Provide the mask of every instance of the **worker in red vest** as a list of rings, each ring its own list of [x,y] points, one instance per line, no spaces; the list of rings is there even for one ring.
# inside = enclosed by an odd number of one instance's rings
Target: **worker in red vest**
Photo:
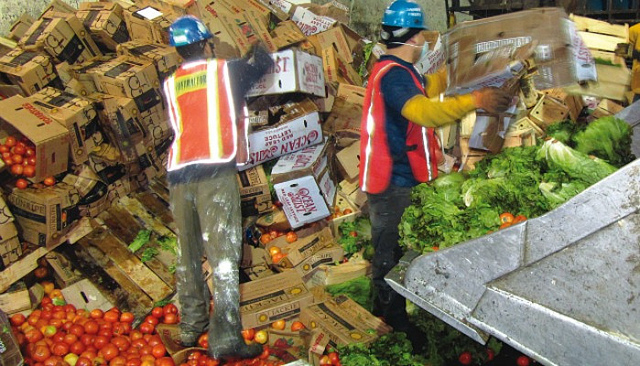
[[[239,266],[242,244],[242,234],[239,190],[236,177],[236,161],[238,157],[247,157],[244,97],[252,85],[262,77],[274,62],[263,47],[256,45],[246,58],[228,61],[214,58],[212,35],[200,19],[190,16],[185,16],[176,20],[169,29],[171,44],[185,61],[164,83],[164,94],[175,137],[168,158],[168,178],[172,210],[178,230],[178,260],[176,268],[178,298],[181,305],[181,341],[184,346],[195,346],[199,335],[208,329],[208,354],[215,359],[255,357],[263,351],[260,345],[246,345],[241,335],[242,327],[239,312]],[[210,294],[203,277],[202,259],[205,254],[211,267],[214,293]],[[209,312],[211,295],[214,304],[211,316]]]
[[[396,331],[405,331],[415,347],[421,346],[424,341],[419,331],[408,322],[404,298],[398,294],[384,281],[384,277],[398,262],[402,254],[399,244],[398,226],[405,208],[410,205],[410,194],[412,187],[422,182],[429,182],[437,177],[438,161],[441,157],[433,128],[456,122],[467,113],[479,108],[491,112],[504,111],[508,106],[512,97],[497,89],[487,88],[469,94],[435,100],[429,99],[439,95],[446,84],[446,75],[443,71],[430,76],[428,81],[413,66],[429,48],[421,31],[426,29],[423,9],[413,1],[396,0],[386,9],[382,21],[381,39],[386,45],[387,51],[373,68],[366,89],[361,126],[361,141],[360,188],[367,193],[372,227],[372,239],[375,251],[372,263],[374,287],[374,314],[383,317]]]

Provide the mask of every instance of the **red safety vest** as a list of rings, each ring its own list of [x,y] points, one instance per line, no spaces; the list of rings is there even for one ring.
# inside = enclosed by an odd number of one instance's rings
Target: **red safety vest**
[[[167,100],[170,120],[175,133],[175,139],[169,152],[168,167],[169,172],[192,164],[217,164],[230,162],[234,160],[238,151],[239,141],[246,141],[246,130],[243,118],[237,118],[235,105],[231,91],[227,65],[225,60],[211,59],[187,63],[180,66],[173,75],[167,78],[164,84],[165,99]],[[238,137],[238,130],[245,135]]]
[[[361,160],[359,176],[361,189],[365,192],[376,194],[386,190],[391,180],[393,161],[390,153],[385,126],[385,107],[384,98],[380,90],[382,77],[393,67],[401,67],[407,70],[412,76],[416,85],[425,94],[424,87],[410,69],[392,60],[385,60],[376,64],[369,79],[364,101],[361,128],[361,143],[360,152]],[[425,128],[410,121],[406,133],[406,151],[414,178],[420,182],[427,182],[436,178],[438,173],[436,151],[438,145],[433,128]]]

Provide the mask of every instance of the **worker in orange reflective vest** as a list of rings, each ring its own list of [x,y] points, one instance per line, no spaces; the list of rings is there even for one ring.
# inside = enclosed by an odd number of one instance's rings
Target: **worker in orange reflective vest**
[[[361,126],[361,141],[360,188],[367,193],[372,231],[372,240],[375,252],[372,262],[372,274],[374,285],[374,314],[383,317],[395,330],[406,332],[415,348],[424,345],[424,335],[408,322],[404,298],[398,294],[384,281],[384,277],[398,262],[402,254],[399,244],[398,226],[405,208],[410,205],[410,194],[412,187],[422,182],[427,182],[436,178],[438,161],[441,156],[433,128],[453,123],[476,108],[494,112],[506,110],[511,100],[510,96],[500,90],[487,88],[469,94],[436,100],[429,99],[442,93],[446,83],[446,74],[443,70],[425,79],[413,66],[429,48],[421,31],[426,29],[423,10],[415,2],[407,0],[395,0],[385,11],[382,22],[381,40],[387,45],[387,53],[380,58],[371,73],[366,89]]]
[[[215,359],[238,358],[252,358],[262,353],[261,345],[247,345],[241,336],[242,327],[239,312],[239,266],[242,244],[242,234],[239,190],[236,177],[236,161],[247,157],[246,130],[244,126],[244,97],[252,85],[262,77],[273,64],[272,59],[263,47],[256,45],[246,58],[228,61],[213,58],[213,36],[198,18],[186,16],[176,20],[169,29],[171,43],[185,61],[164,83],[164,93],[170,119],[175,135],[168,159],[168,178],[172,210],[178,230],[178,260],[176,268],[178,298],[181,305],[181,341],[184,346],[195,346],[199,335],[208,329],[208,354]],[[203,277],[201,260],[205,254],[212,271],[213,291],[210,295]],[[209,313],[211,295],[214,303],[213,313]]]

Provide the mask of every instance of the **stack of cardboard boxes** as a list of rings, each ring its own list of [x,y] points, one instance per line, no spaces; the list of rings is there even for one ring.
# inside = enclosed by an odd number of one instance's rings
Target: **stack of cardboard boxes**
[[[370,341],[391,329],[351,300],[327,296],[321,289],[325,285],[369,274],[370,265],[365,261],[342,263],[345,253],[336,240],[341,222],[358,218],[366,208],[366,195],[358,188],[360,123],[365,92],[362,82],[385,48],[375,44],[368,63],[364,64],[364,39],[347,27],[349,10],[336,1],[321,5],[294,5],[284,0],[139,0],[130,8],[115,2],[83,2],[76,11],[55,0],[36,21],[22,16],[8,35],[21,45],[0,57],[0,83],[18,86],[22,94],[0,101],[2,138],[13,135],[35,145],[37,161],[31,187],[24,190],[13,188],[6,198],[14,218],[0,201],[8,219],[0,222],[0,252],[5,266],[21,259],[20,239],[50,250],[65,241],[83,217],[93,218],[127,197],[133,191],[163,181],[167,152],[173,138],[162,97],[161,84],[182,61],[168,42],[168,26],[178,17],[189,13],[202,19],[214,35],[216,56],[223,58],[245,57],[254,42],[259,41],[270,51],[275,66],[248,92],[246,120],[251,127],[248,142],[250,156],[238,173],[242,212],[248,227],[242,269],[251,280],[241,285],[241,309],[244,328],[266,327],[277,320],[301,320],[313,336],[302,342],[315,364],[327,346]],[[549,123],[566,118],[577,119],[583,108],[582,100],[559,87],[576,82],[574,56],[569,33],[553,32],[567,19],[560,9],[547,9],[496,20],[472,22],[455,28],[444,37],[428,31],[430,51],[417,65],[422,72],[435,73],[448,59],[449,93],[467,92],[487,85],[515,89],[521,98],[512,110],[497,116],[478,112],[466,117],[461,124],[458,158],[468,169],[486,154],[505,147],[533,144]],[[456,128],[447,128],[438,131],[442,147],[456,153]],[[526,52],[502,52],[505,46],[537,46],[535,63]],[[63,180],[51,188],[38,184],[49,175]],[[608,102],[600,106],[601,113],[611,113],[617,106]],[[441,167],[446,172],[453,167],[451,156]],[[25,273],[11,275],[19,280]],[[268,253],[280,253],[277,260]]]

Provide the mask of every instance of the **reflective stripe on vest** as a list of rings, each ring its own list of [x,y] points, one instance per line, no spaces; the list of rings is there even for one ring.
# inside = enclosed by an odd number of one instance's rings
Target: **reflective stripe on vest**
[[[169,154],[168,170],[172,171],[193,164],[216,164],[229,162],[234,160],[237,150],[237,133],[235,107],[231,91],[227,65],[226,61],[213,59],[206,61],[198,61],[181,65],[176,72],[165,81],[164,89],[168,106],[170,121],[175,133],[175,139]]]
[[[393,161],[390,152],[384,122],[386,117],[384,98],[380,92],[381,81],[383,76],[393,67],[402,67],[410,73],[417,87],[424,93],[424,87],[412,72],[404,66],[390,60],[379,62],[373,70],[365,96],[361,129],[361,156],[363,160],[360,167],[360,187],[365,192],[374,193],[382,193],[390,183],[393,165]],[[417,151],[408,155],[414,178],[420,182],[426,182],[436,178],[437,174],[435,159],[432,149],[436,144],[433,129],[420,126],[410,121],[406,133],[407,141],[416,145]]]

